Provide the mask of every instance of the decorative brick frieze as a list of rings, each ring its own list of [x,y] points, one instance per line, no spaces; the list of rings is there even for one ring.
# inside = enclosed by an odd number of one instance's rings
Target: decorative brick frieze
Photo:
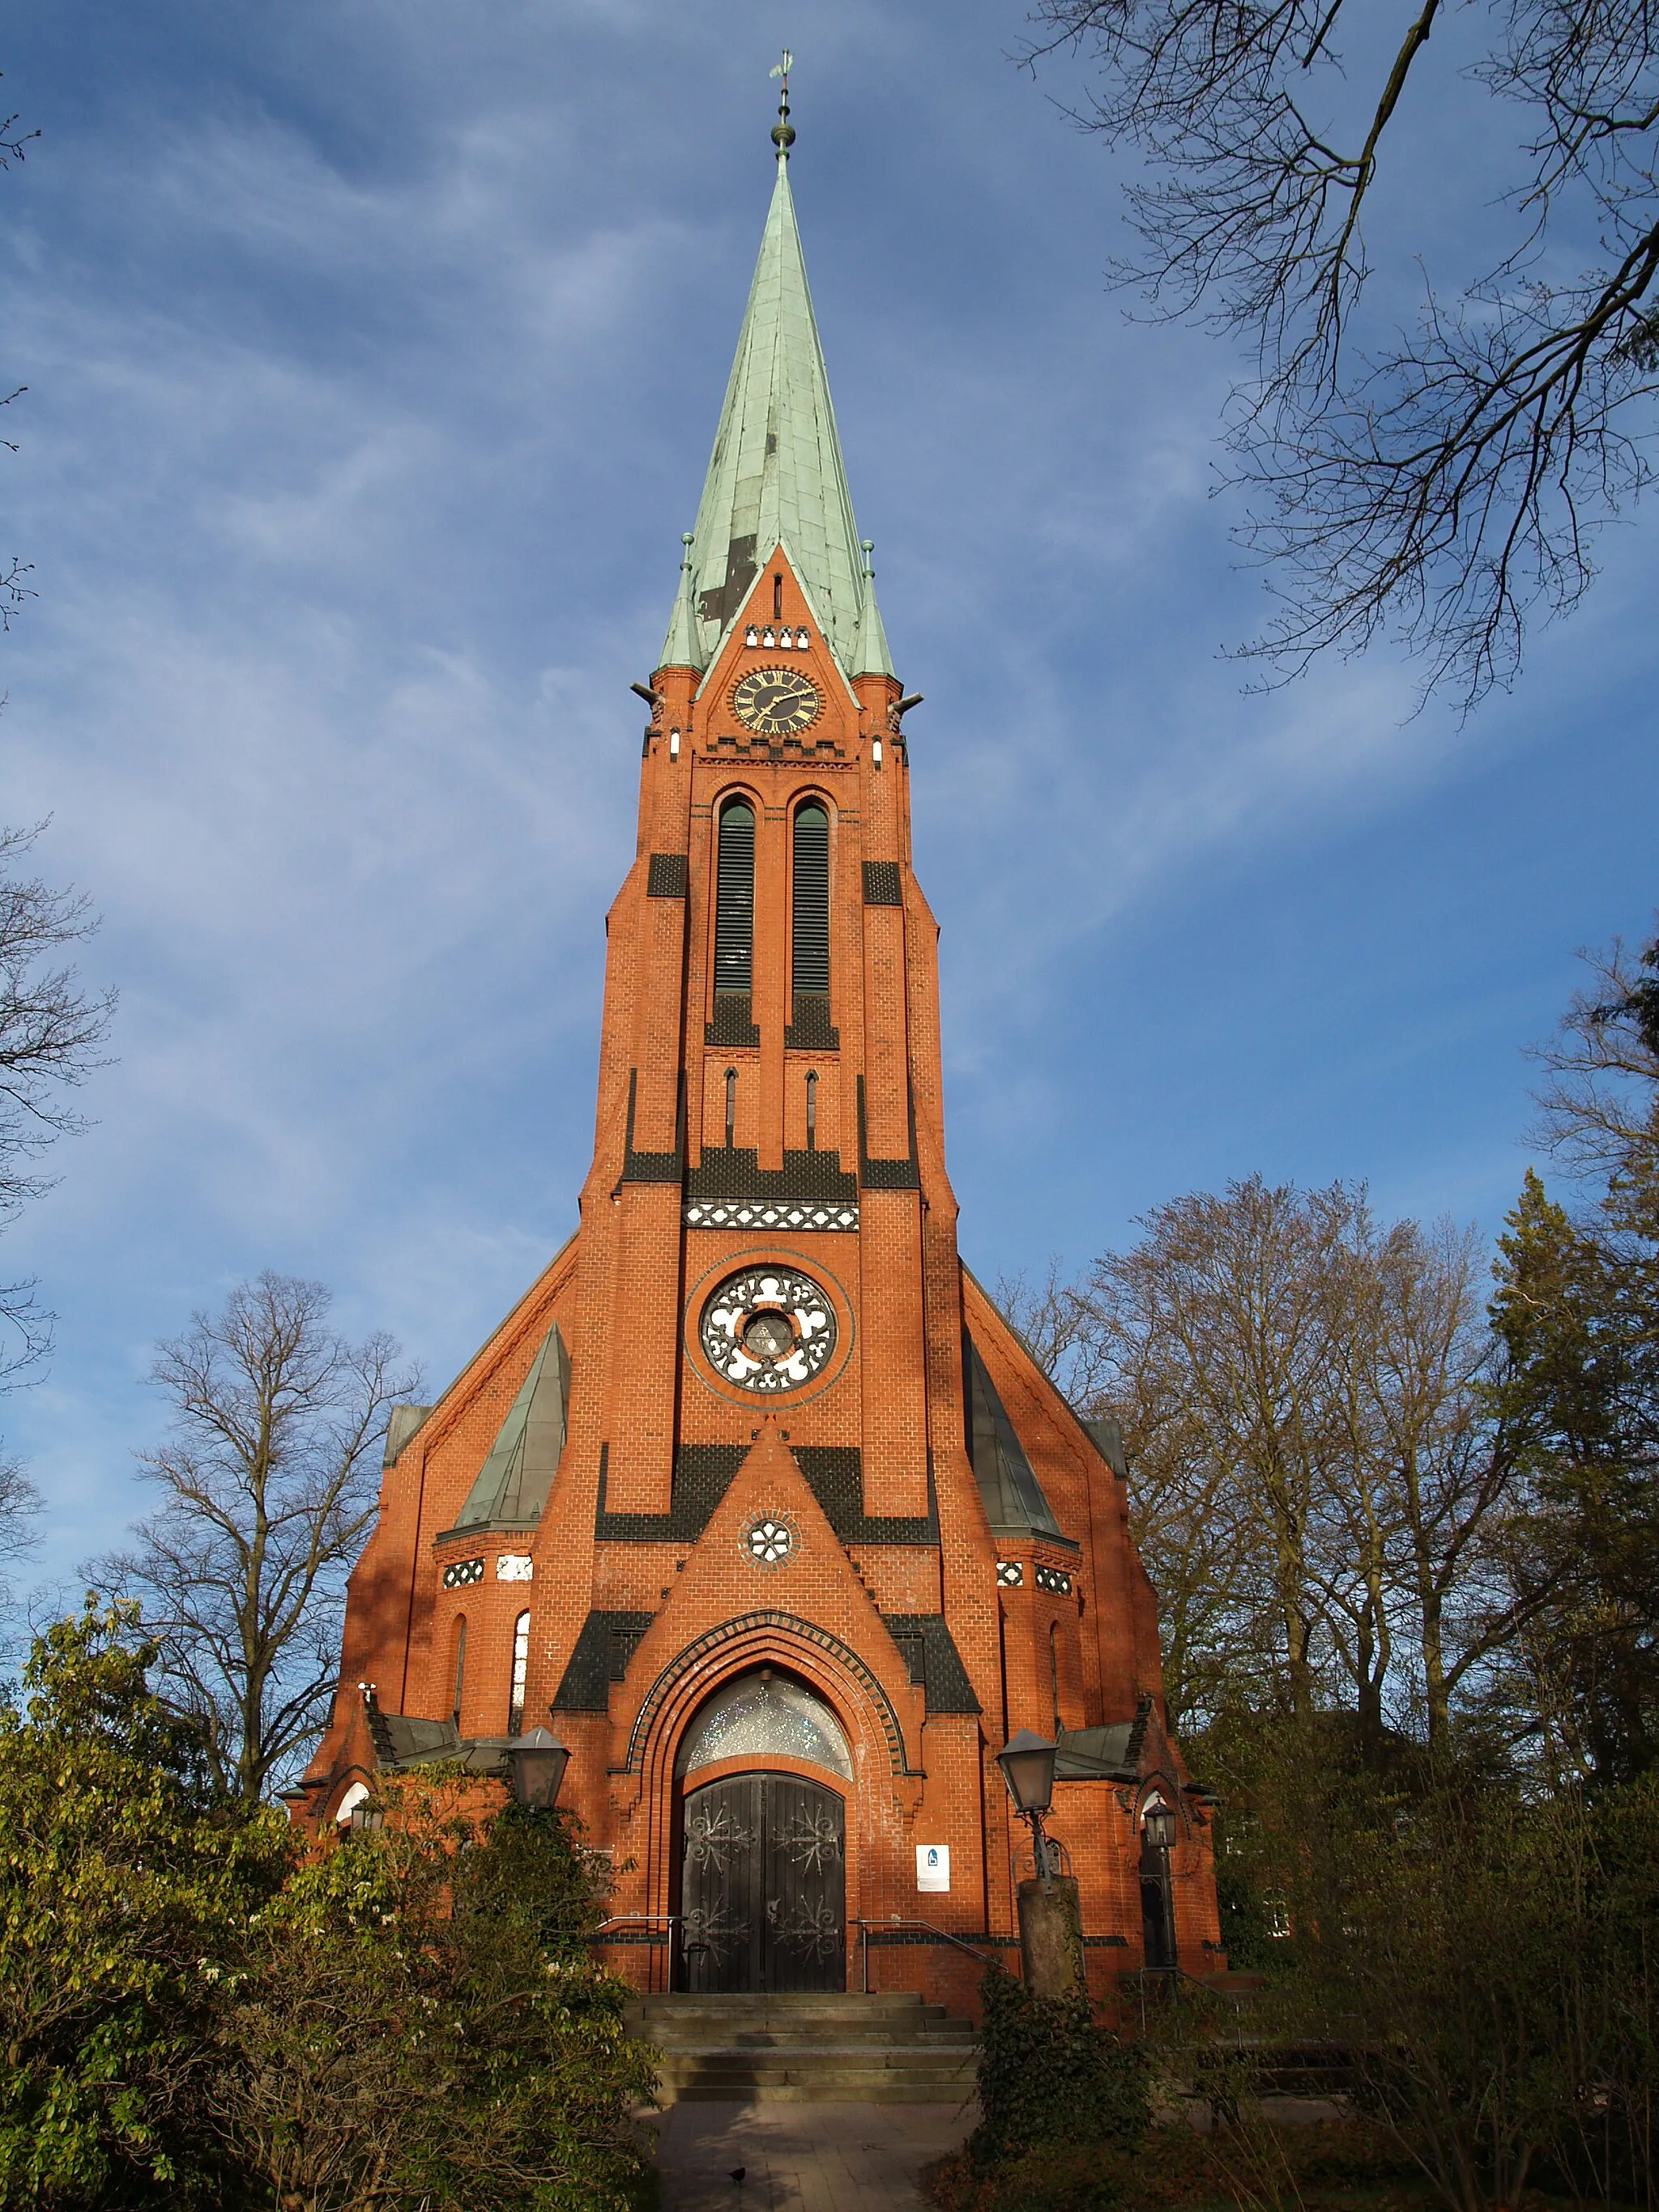
[[[827,994],[797,992],[793,999],[793,1020],[784,1034],[786,1048],[824,1053],[836,1053],[840,1048],[839,1030],[830,1022],[830,1000]]]
[[[977,1714],[981,1709],[944,1615],[883,1614],[884,1620],[907,1662],[912,1681],[924,1686],[928,1713]]]
[[[858,1204],[813,1200],[781,1200],[736,1197],[701,1200],[685,1204],[682,1218],[688,1228],[805,1230],[838,1233],[856,1232],[860,1223]]]
[[[714,1018],[705,1024],[705,1042],[708,1047],[748,1048],[760,1045],[760,1033],[752,1018],[752,993],[720,990],[714,997]]]
[[[628,1665],[653,1619],[650,1613],[628,1610],[592,1610],[588,1613],[552,1701],[556,1711],[605,1711],[612,1683],[623,1680]]]
[[[856,1207],[859,1195],[858,1177],[842,1170],[838,1150],[785,1150],[779,1169],[763,1170],[756,1147],[716,1147],[704,1145],[699,1162],[685,1176],[687,1205],[743,1199],[784,1203],[812,1200]]]
[[[647,896],[655,899],[685,898],[689,892],[688,856],[684,853],[653,853],[649,857],[647,873]]]

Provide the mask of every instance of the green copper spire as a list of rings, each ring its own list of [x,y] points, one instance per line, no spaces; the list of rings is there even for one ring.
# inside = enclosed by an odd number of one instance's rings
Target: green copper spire
[[[785,120],[773,134],[778,149],[776,181],[693,535],[690,604],[696,649],[689,665],[705,668],[761,567],[781,544],[844,670],[851,672],[858,653],[868,590],[788,182],[788,149],[795,134]],[[687,665],[684,611],[677,606],[662,665]]]

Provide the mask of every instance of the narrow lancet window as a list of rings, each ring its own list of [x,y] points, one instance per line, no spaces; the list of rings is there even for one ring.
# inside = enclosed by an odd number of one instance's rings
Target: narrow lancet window
[[[464,1614],[458,1617],[453,1632],[453,1698],[452,1717],[458,1729],[460,1725],[464,1696],[467,1630],[467,1619]]]
[[[809,1071],[805,1078],[806,1119],[806,1145],[809,1151],[816,1150],[818,1076],[815,1071]]]
[[[507,1731],[511,1736],[521,1734],[524,1717],[529,1647],[530,1613],[526,1609],[518,1615],[514,1624],[510,1697]]]
[[[725,1143],[728,1151],[733,1146],[735,1139],[736,1109],[738,1073],[735,1068],[728,1068],[726,1074]]]
[[[717,852],[714,983],[716,993],[750,993],[752,987],[756,817],[750,801],[738,797],[727,803],[720,815]]]

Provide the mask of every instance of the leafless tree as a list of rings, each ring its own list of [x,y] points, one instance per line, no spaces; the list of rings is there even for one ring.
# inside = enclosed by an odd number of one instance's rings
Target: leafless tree
[[[1648,0],[1486,0],[1478,58],[1449,79],[1440,51],[1474,34],[1445,0],[1412,0],[1387,22],[1357,0],[1036,0],[1030,60],[1074,46],[1097,71],[1081,121],[1141,155],[1153,174],[1128,192],[1144,252],[1116,275],[1143,288],[1158,314],[1193,316],[1245,342],[1255,367],[1230,428],[1238,477],[1254,495],[1243,536],[1274,568],[1282,611],[1248,651],[1291,675],[1325,647],[1353,653],[1392,627],[1425,662],[1425,691],[1449,684],[1468,706],[1516,672],[1528,613],[1570,608],[1591,579],[1594,530],[1649,482],[1652,398],[1659,381],[1659,20]],[[1371,265],[1365,230],[1406,104],[1438,95],[1441,122],[1415,146],[1458,145],[1460,112],[1487,125],[1494,100],[1506,102],[1516,120],[1511,165],[1483,198],[1507,209],[1510,233],[1492,262],[1440,288],[1427,276],[1415,330],[1389,330],[1361,315]],[[1397,291],[1432,243],[1404,237],[1388,286]],[[1345,33],[1359,58],[1351,74],[1338,46]]]
[[[1616,938],[1607,951],[1580,950],[1593,980],[1573,996],[1557,1040],[1534,1053],[1548,1073],[1539,1096],[1541,1140],[1577,1174],[1612,1176],[1638,1186],[1659,1179],[1659,934],[1638,955]]]
[[[1143,1218],[1135,1246],[1101,1258],[1086,1284],[1066,1285],[1054,1272],[1034,1301],[1039,1345],[1067,1344],[1068,1373],[1088,1378],[1079,1410],[1113,1413],[1129,1455],[1132,1528],[1158,1594],[1170,1711],[1191,1725],[1231,1699],[1283,1703],[1298,1718],[1334,1700],[1357,1713],[1362,1741],[1373,1741],[1419,1696],[1432,1741],[1444,1741],[1455,1696],[1518,1626],[1516,1595],[1499,1558],[1498,1534],[1516,1477],[1514,1455],[1487,1387],[1494,1346],[1483,1308],[1481,1259],[1473,1236],[1449,1224],[1378,1224],[1363,1188],[1269,1187],[1260,1177],[1169,1202]]]
[[[1114,1379],[1106,1394],[1117,1404],[1117,1382],[1133,1386],[1136,1403],[1125,1432],[1157,1425],[1182,1435],[1184,1449],[1156,1455],[1159,1474],[1189,1468],[1178,1492],[1192,1512],[1223,1511],[1239,1542],[1229,1584],[1238,1608],[1236,1638],[1242,1656],[1277,1647],[1291,1711],[1300,1717],[1313,1710],[1322,1615],[1311,1549],[1328,1462],[1341,1449],[1329,1391],[1332,1270],[1338,1265],[1352,1200],[1340,1185],[1319,1194],[1268,1186],[1258,1176],[1218,1194],[1197,1194],[1165,1203],[1143,1219],[1141,1243],[1097,1262],[1091,1285]]]
[[[0,1230],[11,1224],[27,1202],[48,1187],[35,1164],[53,1139],[82,1126],[66,1098],[96,1066],[115,1002],[113,992],[89,992],[62,952],[91,935],[96,926],[84,896],[52,888],[19,868],[45,824],[25,830],[0,828]],[[40,1304],[33,1279],[0,1282],[0,1389],[36,1369],[49,1348],[52,1317]],[[14,1561],[27,1551],[40,1500],[25,1470],[14,1462],[0,1461],[0,1562]],[[10,1590],[0,1581],[0,1609],[9,1601]]]
[[[1355,1678],[1361,1687],[1362,1718],[1376,1728],[1396,1620],[1409,1639],[1431,1743],[1445,1741],[1453,1699],[1469,1676],[1516,1632],[1517,1611],[1495,1547],[1516,1474],[1513,1442],[1492,1402],[1494,1348],[1484,1308],[1485,1267],[1475,1233],[1443,1221],[1425,1227],[1408,1219],[1380,1230],[1366,1215],[1356,1221],[1349,1248],[1346,1325],[1334,1338],[1344,1405],[1350,1409],[1352,1479],[1330,1502],[1334,1519],[1346,1522],[1364,1607],[1342,1608],[1357,1624]],[[1376,1641],[1367,1644],[1364,1630],[1375,1623]]]
[[[35,595],[25,580],[33,567],[13,556],[0,570],[0,631],[9,630],[12,615],[20,610],[26,599]],[[40,136],[39,131],[21,131],[18,115],[15,113],[0,121],[0,169],[9,169],[14,161],[22,163],[27,145]],[[8,406],[22,396],[27,387],[20,386],[0,398],[0,405]],[[8,450],[15,453],[17,447],[11,440],[0,440]]]
[[[1098,1389],[1100,1357],[1098,1323],[1085,1288],[1066,1279],[1061,1258],[1051,1255],[1041,1279],[1035,1281],[1023,1271],[999,1276],[992,1295],[996,1304],[1042,1370],[1075,1406],[1086,1402]]]
[[[142,1479],[161,1494],[160,1508],[137,1524],[131,1548],[96,1563],[89,1571],[100,1588],[140,1602],[145,1632],[161,1644],[161,1684],[167,1701],[198,1729],[216,1779],[226,1792],[254,1801],[278,1783],[315,1732],[337,1684],[343,1582],[377,1509],[377,1449],[392,1403],[418,1389],[418,1376],[399,1367],[399,1347],[381,1334],[354,1345],[329,1328],[330,1293],[320,1285],[268,1273],[235,1290],[217,1315],[196,1314],[185,1334],[161,1347],[150,1379],[173,1405],[172,1436],[141,1461]]]
[[[101,1063],[96,1053],[106,1036],[116,994],[87,991],[73,965],[58,958],[64,948],[91,937],[97,926],[84,896],[53,889],[18,868],[46,824],[26,830],[0,829],[0,1229],[12,1222],[27,1201],[48,1187],[32,1165],[57,1137],[83,1127],[65,1098]],[[39,1307],[33,1282],[0,1285],[0,1319],[7,1337],[0,1355],[0,1383],[33,1365],[47,1348],[51,1318]]]

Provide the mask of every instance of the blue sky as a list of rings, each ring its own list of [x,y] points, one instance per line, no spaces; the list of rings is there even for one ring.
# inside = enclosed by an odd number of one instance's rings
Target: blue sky
[[[131,1459],[161,1420],[143,1382],[152,1343],[264,1266],[325,1279],[350,1328],[391,1328],[441,1387],[569,1231],[590,1146],[605,908],[630,858],[639,711],[626,686],[653,665],[701,481],[769,191],[770,64],[786,35],[797,53],[793,182],[860,526],[875,541],[884,613],[913,714],[917,866],[942,924],[950,1155],[966,1256],[981,1273],[1089,1258],[1159,1199],[1237,1176],[1368,1178],[1384,1209],[1498,1224],[1527,1164],[1527,1042],[1547,1035],[1575,981],[1574,945],[1644,932],[1654,905],[1656,533],[1620,529],[1586,610],[1537,640],[1522,685],[1462,728],[1444,708],[1410,720],[1412,674],[1385,651],[1256,698],[1218,652],[1262,619],[1260,580],[1234,564],[1214,437],[1236,362],[1203,332],[1128,322],[1102,274],[1121,242],[1117,167],[1061,111],[1083,88],[1073,64],[1018,70],[1019,0],[39,0],[0,16],[4,90],[43,138],[1,185],[6,378],[30,387],[6,424],[4,549],[33,560],[39,599],[4,640],[3,815],[52,817],[41,867],[88,890],[105,919],[86,966],[123,992],[112,1064],[87,1087],[94,1129],[58,1149],[59,1186],[8,1238],[9,1271],[36,1271],[61,1321],[50,1376],[3,1407],[3,1428],[48,1495],[47,1577],[113,1539],[136,1504]],[[1445,92],[1418,125],[1457,167],[1449,204],[1408,146],[1376,225],[1485,223],[1480,130],[1445,131]]]

